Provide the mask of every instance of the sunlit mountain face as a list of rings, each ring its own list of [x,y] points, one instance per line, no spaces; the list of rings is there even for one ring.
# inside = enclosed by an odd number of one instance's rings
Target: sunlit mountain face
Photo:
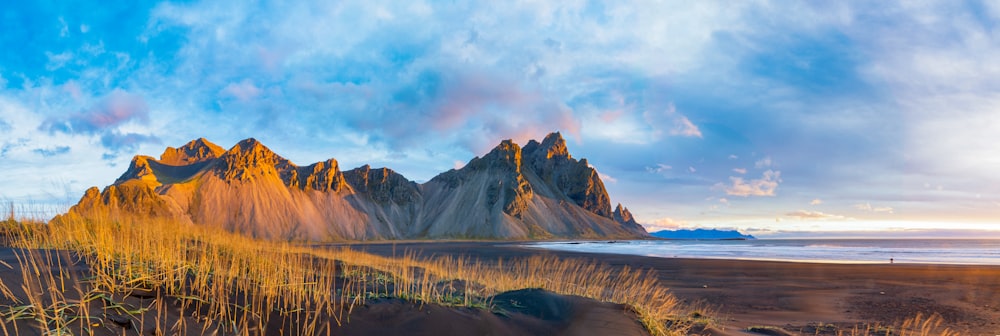
[[[162,148],[203,137],[224,145],[254,137],[293,162],[320,162],[336,156],[341,167],[390,167],[418,184],[489,153],[501,138],[524,144],[558,129],[577,157],[587,157],[612,199],[628,205],[636,221],[651,231],[675,228],[736,229],[762,238],[804,235],[843,236],[997,237],[1000,224],[1000,159],[995,145],[1000,139],[1000,51],[1000,7],[993,2],[857,3],[601,2],[493,4],[329,2],[83,2],[67,3],[11,2],[1,4],[0,70],[0,199],[42,219],[67,210],[89,187],[111,185],[136,154],[161,152]]]

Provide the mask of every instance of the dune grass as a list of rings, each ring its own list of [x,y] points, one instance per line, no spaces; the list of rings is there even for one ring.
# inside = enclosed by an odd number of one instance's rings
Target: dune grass
[[[679,335],[688,333],[695,324],[712,323],[708,307],[683,306],[658,281],[654,271],[616,268],[580,259],[563,259],[545,255],[487,262],[461,257],[420,258],[409,252],[397,257],[384,257],[344,248],[324,248],[289,242],[260,240],[218,229],[161,220],[141,220],[64,218],[51,223],[13,220],[13,214],[0,224],[0,237],[5,245],[14,247],[17,265],[0,262],[0,266],[20,275],[15,289],[0,280],[0,332],[4,335],[76,335],[121,334],[121,330],[134,329],[160,335],[218,334],[227,335],[326,335],[334,333],[337,326],[349,323],[352,310],[376,298],[396,298],[418,303],[495,310],[489,297],[512,289],[539,288],[560,294],[575,295],[631,306],[652,335]],[[919,315],[893,326],[865,325],[835,331],[835,335],[868,336],[951,336],[960,334],[944,327],[940,315]]]
[[[906,319],[894,326],[885,326],[878,324],[870,324],[860,325],[848,330],[838,330],[836,334],[843,336],[958,336],[963,334],[946,326],[944,318],[938,314],[928,314],[918,313],[914,316]]]
[[[256,335],[276,330],[289,335],[325,335],[349,320],[353,309],[374,298],[391,297],[421,303],[493,309],[489,297],[508,290],[539,288],[561,294],[575,295],[632,306],[648,330],[655,335],[685,334],[689,320],[677,300],[660,284],[652,270],[616,269],[589,261],[542,256],[488,263],[466,258],[443,257],[422,259],[410,254],[389,258],[343,248],[322,248],[287,242],[259,240],[222,230],[162,220],[92,219],[65,218],[46,224],[7,220],[1,227],[7,244],[16,248],[22,278],[19,296],[0,284],[0,293],[8,298],[0,310],[4,322],[0,331],[6,335],[24,334],[26,326],[43,330],[43,334],[97,334],[113,329],[109,322],[161,334],[217,333],[239,335]],[[74,271],[73,265],[85,265],[85,271]]]

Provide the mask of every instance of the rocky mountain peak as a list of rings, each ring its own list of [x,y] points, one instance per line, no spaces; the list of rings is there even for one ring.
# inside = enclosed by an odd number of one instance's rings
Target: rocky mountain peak
[[[509,139],[503,141],[489,153],[482,158],[488,161],[497,161],[511,164],[516,167],[520,167],[522,156],[521,147]]]
[[[559,132],[553,132],[546,136],[541,143],[531,139],[524,147],[523,151],[525,155],[531,157],[532,163],[536,165],[545,163],[544,161],[553,159],[562,160],[571,159],[566,143],[564,139]]]
[[[251,152],[264,151],[268,152],[273,153],[272,151],[256,139],[251,137],[243,140],[239,142],[231,148],[228,152]]]
[[[401,175],[390,169],[386,168],[371,168],[368,164],[360,167],[344,172],[344,177],[349,185],[356,191],[362,193],[367,193],[368,196],[377,203],[383,205],[391,203],[402,204],[409,204],[421,198],[416,184],[410,181]]]
[[[278,174],[278,171],[286,171],[291,167],[290,162],[276,154],[254,138],[249,138],[239,142],[229,150],[219,157],[225,162],[220,168],[219,172],[223,179],[229,181],[237,180],[244,181],[250,179],[254,176],[272,174]]]
[[[597,173],[588,163],[586,159],[576,160],[570,155],[565,141],[559,132],[554,132],[546,136],[541,143],[530,141],[523,149],[526,167],[532,170],[535,174],[561,191],[576,204],[596,214],[606,218],[612,218],[613,214],[608,196],[604,186]]]
[[[621,223],[634,223],[635,221],[633,216],[629,210],[618,203],[614,211],[614,219]]]
[[[519,174],[522,160],[522,151],[520,147],[510,139],[503,141],[489,152],[481,158],[476,158],[470,161],[468,165],[462,169],[479,170],[490,168],[496,168],[507,169]]]
[[[161,156],[159,161],[164,164],[179,166],[195,163],[202,162],[220,157],[225,151],[223,148],[203,138],[198,138],[187,143],[179,148],[167,147]]]
[[[339,168],[339,164],[336,160],[331,158],[323,162],[319,162],[309,166],[305,170],[310,173],[305,177],[304,186],[320,191],[339,191],[345,189],[346,182]]]
[[[546,158],[550,159],[556,157],[562,157],[571,158],[570,156],[564,139],[559,132],[554,132],[547,135],[542,141],[540,149],[544,150]]]
[[[156,181],[157,179],[151,166],[149,165],[151,160],[155,161],[155,159],[151,157],[142,155],[136,155],[131,161],[129,167],[115,182],[117,184],[128,180],[137,179],[145,181]]]
[[[623,225],[624,227],[642,232],[646,229],[635,221],[634,217],[630,211],[619,203],[615,209],[613,215],[613,219],[617,222]]]

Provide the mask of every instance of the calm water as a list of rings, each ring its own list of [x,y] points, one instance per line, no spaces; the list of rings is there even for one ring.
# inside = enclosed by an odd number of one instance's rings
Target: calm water
[[[532,247],[539,248],[583,252],[628,254],[659,257],[731,259],[838,263],[887,263],[892,259],[897,263],[972,264],[1000,265],[1000,240],[938,239],[894,239],[890,240],[848,239],[825,240],[815,239],[799,240],[783,239],[779,240],[760,239],[740,241],[703,241],[689,240],[594,242],[551,242],[527,244]]]

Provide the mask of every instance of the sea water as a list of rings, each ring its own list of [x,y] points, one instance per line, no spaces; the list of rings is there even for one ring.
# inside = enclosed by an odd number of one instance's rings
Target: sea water
[[[1000,265],[1000,239],[980,240],[968,239],[756,239],[752,240],[658,240],[624,241],[558,242],[531,243],[526,246],[537,248],[581,252],[627,254],[669,258],[701,258],[807,262],[836,263],[908,263]]]

